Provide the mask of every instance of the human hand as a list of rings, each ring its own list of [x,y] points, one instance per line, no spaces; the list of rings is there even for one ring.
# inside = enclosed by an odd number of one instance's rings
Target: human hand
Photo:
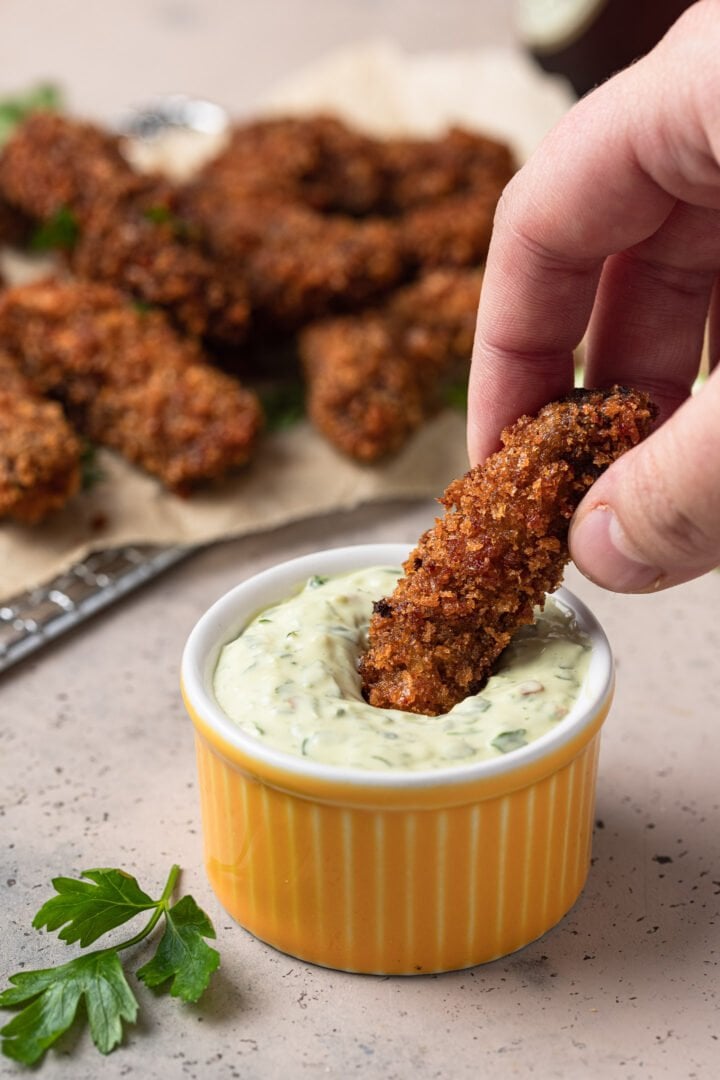
[[[468,448],[473,464],[497,448],[501,427],[567,393],[573,385],[573,350],[587,330],[586,386],[621,384],[646,390],[660,408],[659,426],[647,441],[622,457],[596,482],[576,513],[570,532],[570,551],[580,570],[597,583],[620,592],[644,592],[689,580],[720,564],[720,373],[715,372],[692,400],[689,395],[699,367],[706,318],[710,309],[711,368],[720,356],[720,15],[720,0],[701,0],[678,20],[664,40],[646,57],[577,103],[506,188],[498,209],[481,298],[469,392]]]

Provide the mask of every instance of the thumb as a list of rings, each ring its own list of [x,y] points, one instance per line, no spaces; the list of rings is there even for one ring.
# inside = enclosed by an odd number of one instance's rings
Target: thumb
[[[694,578],[720,565],[720,369],[710,378],[699,394],[689,400],[647,440],[622,457],[595,483],[575,514],[570,533],[570,552],[577,566],[591,581],[617,592],[646,592],[665,588]]]

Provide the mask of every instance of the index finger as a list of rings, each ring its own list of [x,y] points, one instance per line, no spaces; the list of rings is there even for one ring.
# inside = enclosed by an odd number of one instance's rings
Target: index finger
[[[573,382],[573,353],[588,325],[604,259],[655,234],[680,198],[696,197],[696,187],[668,153],[668,137],[684,125],[683,139],[695,137],[688,122],[689,103],[679,93],[667,116],[667,96],[661,93],[654,54],[605,84],[571,110],[507,187],[499,205],[485,273],[478,318],[469,395],[468,448],[473,464],[497,448],[500,430],[523,413],[534,413],[545,403],[568,392]]]

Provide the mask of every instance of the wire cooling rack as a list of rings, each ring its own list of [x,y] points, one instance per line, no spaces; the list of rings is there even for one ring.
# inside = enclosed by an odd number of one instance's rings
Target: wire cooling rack
[[[4,670],[162,572],[197,550],[193,547],[163,547],[136,545],[93,553],[84,560],[46,584],[8,599],[0,604],[0,672]]]

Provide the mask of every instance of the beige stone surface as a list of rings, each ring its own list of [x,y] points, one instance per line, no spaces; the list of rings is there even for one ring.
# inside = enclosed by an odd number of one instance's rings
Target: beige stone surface
[[[432,519],[429,503],[393,504],[309,521],[210,548],[9,673],[0,680],[0,974],[61,962],[73,953],[54,938],[29,929],[32,915],[49,893],[49,878],[97,865],[123,865],[149,887],[159,886],[173,860],[186,867],[183,883],[215,919],[223,968],[202,1004],[188,1008],[140,989],[142,1016],[116,1054],[101,1060],[86,1034],[71,1035],[50,1055],[40,1075],[71,1080],[235,1080],[363,1076],[373,1080],[490,1077],[711,1080],[720,1074],[720,1028],[717,996],[720,911],[718,753],[720,574],[653,597],[629,598],[602,593],[571,572],[568,583],[593,607],[608,630],[618,658],[618,696],[604,735],[593,864],[586,891],[570,915],[545,938],[510,958],[468,972],[415,979],[356,977],[310,967],[273,951],[230,923],[204,881],[191,728],[180,703],[177,683],[180,648],[196,618],[221,592],[257,569],[319,547],[376,540],[412,540]],[[122,4],[73,0],[7,0],[0,8],[0,80],[6,89],[48,73],[62,76],[78,108],[105,116],[155,92],[177,89],[250,104],[282,75],[339,44],[389,35],[408,48],[456,47],[509,40],[508,3],[486,0],[383,0],[246,0],[127,0]],[[23,1071],[3,1061],[0,1076],[21,1076]]]

